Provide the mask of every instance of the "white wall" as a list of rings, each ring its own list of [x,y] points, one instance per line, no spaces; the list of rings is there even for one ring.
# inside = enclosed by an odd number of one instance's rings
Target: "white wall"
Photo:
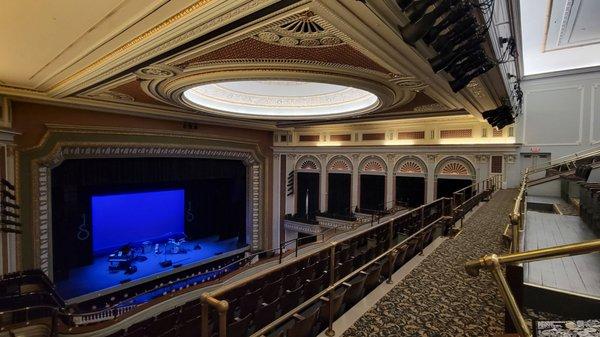
[[[530,79],[525,78],[521,83],[524,95],[523,115],[517,119],[517,142],[523,143],[521,153],[531,152],[532,147],[539,148],[540,152],[551,153],[551,157],[555,158],[592,147],[600,146],[600,72],[593,73],[565,75],[544,78]]]

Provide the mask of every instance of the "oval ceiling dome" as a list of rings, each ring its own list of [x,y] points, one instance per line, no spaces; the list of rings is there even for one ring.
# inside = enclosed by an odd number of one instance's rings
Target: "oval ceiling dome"
[[[203,84],[192,87],[183,92],[183,97],[187,103],[199,109],[219,114],[252,118],[277,119],[305,119],[349,116],[368,112],[377,108],[381,104],[377,95],[365,90],[342,85],[316,82],[289,80],[232,80]]]

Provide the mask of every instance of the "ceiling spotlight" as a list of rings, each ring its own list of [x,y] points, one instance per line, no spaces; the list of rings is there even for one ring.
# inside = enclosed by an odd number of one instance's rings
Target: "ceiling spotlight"
[[[453,29],[444,34],[439,36],[431,45],[438,53],[442,53],[447,52],[455,48],[459,44],[465,40],[477,35],[477,29],[478,27],[474,21],[466,19],[454,25]]]
[[[469,18],[473,18],[468,15],[468,10],[466,6],[456,6],[436,25],[423,37],[423,41],[428,44],[430,44],[437,39],[441,32],[453,25],[459,20]]]
[[[465,58],[459,63],[452,64],[451,66],[446,69],[446,72],[450,74],[455,78],[459,77],[463,74],[467,73],[474,68],[480,65],[485,63],[488,59],[484,51],[479,49],[475,54],[469,55]]]
[[[457,92],[463,89],[472,79],[481,75],[492,69],[496,63],[489,61],[484,64],[474,69],[463,75],[463,77],[457,79],[450,82],[450,85],[453,91]]]
[[[403,10],[404,10],[414,1],[410,0],[397,0],[397,3],[399,7]]]
[[[414,0],[410,5],[406,7],[405,12],[412,24],[417,21],[427,12],[428,8],[434,4],[438,3],[441,0]]]
[[[446,68],[452,64],[460,62],[464,58],[480,49],[481,39],[472,39],[463,44],[458,48],[450,52],[441,54],[428,60],[431,65],[433,69],[436,73]]]
[[[454,0],[442,0],[442,2],[431,11],[423,16],[415,23],[411,23],[401,29],[401,34],[405,42],[411,45],[413,45],[430,31],[437,20],[441,16],[447,11],[451,4]]]

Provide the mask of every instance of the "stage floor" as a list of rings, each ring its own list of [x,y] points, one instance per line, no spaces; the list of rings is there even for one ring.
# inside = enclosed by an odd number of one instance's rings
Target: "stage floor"
[[[91,265],[77,268],[71,270],[69,279],[56,282],[56,288],[60,295],[69,303],[74,303],[112,292],[119,289],[141,283],[151,279],[207,263],[217,258],[227,257],[228,253],[239,249],[236,238],[219,241],[216,236],[187,242],[186,247],[189,251],[185,254],[167,254],[166,259],[171,260],[173,265],[183,265],[177,268],[160,266],[160,262],[164,261],[165,255],[152,252],[142,255],[148,258],[142,262],[135,262],[136,272],[128,275],[123,271],[109,272],[109,265],[108,256],[97,257]],[[192,248],[198,243],[202,247],[199,251]],[[125,284],[120,283],[127,279],[131,280]]]

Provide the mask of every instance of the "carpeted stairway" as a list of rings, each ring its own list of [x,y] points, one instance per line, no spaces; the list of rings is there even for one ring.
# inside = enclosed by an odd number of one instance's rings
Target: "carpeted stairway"
[[[504,308],[499,292],[489,273],[483,271],[477,279],[467,275],[464,268],[464,262],[469,259],[477,258],[488,253],[502,253],[506,251],[502,244],[502,233],[517,194],[517,190],[504,190],[496,193],[492,199],[476,211],[464,224],[464,229],[456,238],[445,241],[401,282],[345,332],[344,336],[363,336],[367,337],[382,336],[477,336],[477,337],[502,335],[504,326]]]

